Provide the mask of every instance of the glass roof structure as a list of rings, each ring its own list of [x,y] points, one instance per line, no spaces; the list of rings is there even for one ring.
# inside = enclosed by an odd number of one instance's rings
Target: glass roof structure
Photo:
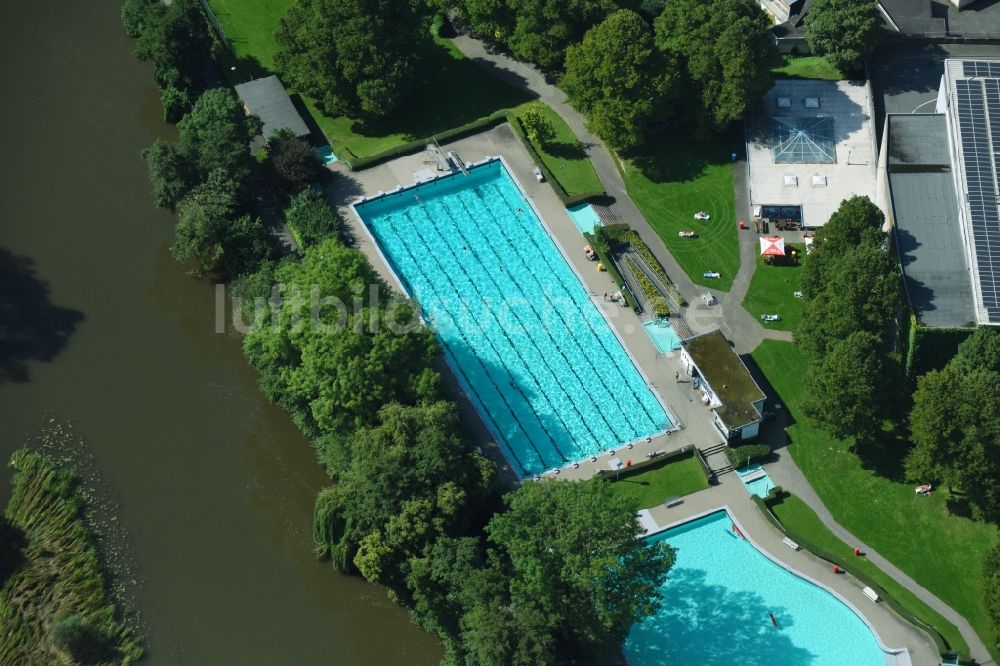
[[[771,117],[769,121],[771,134],[771,146],[774,163],[806,163],[829,164],[836,163],[835,143],[833,133],[833,119],[829,117]]]

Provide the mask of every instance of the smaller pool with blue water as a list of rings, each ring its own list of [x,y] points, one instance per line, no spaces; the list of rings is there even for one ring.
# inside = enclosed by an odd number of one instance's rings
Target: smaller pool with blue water
[[[721,510],[647,538],[651,544],[664,540],[676,549],[676,561],[660,591],[663,598],[658,612],[633,626],[625,644],[625,657],[631,666],[705,665],[730,666],[884,666],[883,652],[870,628],[851,608],[829,592],[778,565],[737,534],[727,511]]]
[[[644,329],[660,353],[666,353],[681,348],[680,340],[676,333],[670,325],[668,320],[663,319],[659,320],[651,321],[643,325]]]
[[[567,209],[567,212],[577,228],[582,233],[593,234],[597,227],[603,226],[596,211],[590,204],[583,204]]]
[[[760,465],[753,466],[736,470],[737,475],[750,493],[764,499],[775,486],[775,485]]]
[[[328,166],[338,161],[337,157],[334,153],[329,145],[327,145],[315,149],[314,152],[324,164]]]

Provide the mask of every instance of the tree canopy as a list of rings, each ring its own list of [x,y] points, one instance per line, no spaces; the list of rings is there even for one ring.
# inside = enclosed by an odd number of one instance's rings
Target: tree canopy
[[[396,110],[418,82],[420,57],[430,43],[429,21],[430,6],[422,0],[297,0],[281,21],[275,36],[279,49],[275,56],[275,64],[286,83],[318,99],[328,114],[380,118]]]
[[[177,125],[179,132],[178,151],[204,180],[212,170],[222,170],[238,184],[246,178],[252,167],[253,158],[249,151],[249,142],[261,131],[261,121],[255,116],[247,116],[241,103],[233,91],[228,88],[215,88],[205,92],[197,101],[194,108]]]
[[[619,4],[613,0],[462,0],[458,7],[475,32],[488,40],[497,42],[509,48],[516,57],[534,63],[547,70],[556,70],[562,67],[566,50],[570,45],[580,42],[586,31],[619,8]]]
[[[669,66],[666,57],[655,48],[651,26],[640,15],[628,10],[620,10],[611,14],[601,23],[588,31],[579,45],[570,46],[566,53],[566,73],[561,83],[572,104],[588,115],[592,129],[618,151],[638,146],[651,120],[668,117],[676,83],[673,73],[677,68]]]
[[[436,397],[438,376],[429,366],[439,351],[431,333],[421,325],[409,302],[390,300],[388,291],[364,256],[331,238],[307,249],[301,262],[280,264],[275,273],[276,280],[285,287],[282,301],[274,305],[277,324],[250,332],[244,340],[245,354],[261,374],[261,386],[267,396],[287,409],[301,428],[311,437],[330,432],[347,433],[358,427],[373,424],[380,407],[392,401],[407,404]]]
[[[908,479],[921,483],[946,483],[964,492],[972,508],[977,515],[994,519],[1000,516],[1000,489],[996,481],[1000,476],[1000,333],[990,328],[981,328],[960,345],[957,355],[942,370],[929,372],[918,379],[910,421],[913,448],[904,463]]]
[[[882,430],[885,420],[894,415],[904,386],[901,366],[898,358],[888,353],[882,338],[870,332],[857,331],[840,340],[836,341],[819,363],[812,365],[804,380],[802,409],[806,417],[837,438],[855,437],[860,444],[871,443]]]
[[[812,250],[808,260],[803,267],[800,282],[806,298],[812,298],[822,291],[824,284],[824,271],[829,261],[849,252],[862,243],[884,243],[888,237],[881,231],[885,220],[882,211],[866,196],[855,195],[843,201],[827,222],[816,231]]]
[[[1000,543],[998,543],[985,555],[983,567],[983,602],[992,625],[996,636],[1000,636]]]
[[[168,5],[158,2],[142,2],[138,0],[130,0],[123,8],[123,21],[129,34],[137,36],[136,55],[141,60],[150,60],[155,64],[154,77],[161,88],[172,87],[187,91],[197,88],[207,62],[211,62],[211,42],[205,17],[197,0],[176,0]]]
[[[276,184],[281,191],[288,195],[294,194],[308,187],[324,175],[324,170],[318,158],[307,140],[296,136],[288,129],[277,131],[267,142],[266,147],[269,162]]]
[[[749,108],[756,104],[771,85],[770,64],[773,58],[774,47],[770,33],[771,22],[756,0],[670,0],[654,23],[657,46],[678,62],[684,77],[682,89],[691,91],[699,103],[685,105],[691,119],[704,129],[716,130],[744,117]]]
[[[861,72],[865,62],[877,45],[881,31],[876,1],[872,0],[813,0],[805,19],[806,26],[805,39],[814,53],[825,57],[832,65],[845,72]]]
[[[337,481],[316,504],[315,529],[318,544],[335,555],[334,561],[339,566],[351,562],[366,579],[402,590],[411,557],[423,557],[437,538],[462,535],[469,526],[469,506],[480,503],[492,488],[494,473],[493,465],[473,452],[459,435],[457,412],[453,403],[437,402],[411,406],[388,404],[380,410],[377,426],[362,428],[341,441],[346,449],[334,470]]]
[[[303,245],[307,247],[318,243],[337,234],[340,227],[339,221],[330,206],[321,194],[312,188],[307,188],[291,198],[289,204],[284,213],[286,221],[296,232]]]
[[[155,205],[173,210],[181,199],[193,187],[195,175],[191,173],[188,162],[181,156],[175,145],[158,139],[147,149],[142,154],[146,162]]]

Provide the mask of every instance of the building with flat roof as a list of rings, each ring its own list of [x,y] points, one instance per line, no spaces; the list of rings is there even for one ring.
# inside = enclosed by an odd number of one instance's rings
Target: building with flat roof
[[[815,228],[824,225],[843,200],[857,194],[874,197],[876,158],[869,89],[864,82],[805,80],[779,80],[765,96],[759,116],[749,127],[747,147],[751,204],[761,207],[762,217],[775,221],[791,222],[793,226]]]
[[[883,149],[880,154],[878,198],[892,228],[910,304],[921,325],[935,327],[962,327],[974,323],[972,293],[965,251],[958,219],[958,204],[949,154],[947,120],[943,114],[887,114],[883,136]]]
[[[692,378],[701,394],[702,402],[714,412],[713,424],[723,441],[736,443],[752,440],[757,437],[762,418],[765,395],[751,375],[743,361],[720,331],[714,330],[681,341],[681,363],[685,373]]]
[[[310,135],[310,130],[296,109],[282,84],[276,75],[246,82],[235,86],[235,90],[242,101],[247,114],[259,116],[263,124],[262,136],[266,138],[270,137],[279,130],[289,130],[299,137]]]

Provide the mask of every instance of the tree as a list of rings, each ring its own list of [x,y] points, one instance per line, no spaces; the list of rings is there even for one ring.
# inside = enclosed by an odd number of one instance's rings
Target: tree
[[[820,362],[811,366],[804,380],[802,409],[807,418],[837,438],[855,437],[860,445],[871,443],[881,431],[885,420],[893,415],[901,397],[903,378],[898,358],[887,353],[884,342],[872,332],[857,331],[834,343]]]
[[[544,105],[540,103],[530,104],[521,115],[520,119],[530,141],[543,148],[555,138],[555,129],[546,114]]]
[[[546,70],[557,70],[561,68],[566,50],[572,44],[580,42],[586,32],[620,7],[612,0],[462,0],[460,10],[470,23],[476,33],[507,46],[516,57],[536,64]]]
[[[281,21],[275,36],[279,49],[275,56],[275,65],[286,82],[318,99],[328,114],[373,118],[385,116],[396,110],[412,90],[418,79],[421,56],[430,45],[429,6],[421,0],[298,0]]]
[[[170,86],[189,91],[195,89],[204,71],[205,64],[211,61],[211,39],[207,31],[207,23],[198,0],[175,0],[168,5],[157,2],[151,3],[142,14],[141,20],[134,20],[131,8],[127,18],[123,12],[123,19],[127,20],[126,29],[137,30],[136,55],[141,60],[152,60],[155,68],[154,76],[161,89]]]
[[[771,22],[755,0],[670,0],[654,23],[657,46],[678,63],[686,79],[681,88],[693,91],[698,103],[688,105],[688,115],[704,130],[717,130],[744,117],[750,107],[756,103],[771,86],[770,64],[773,58],[774,47],[770,32]]]
[[[806,25],[805,38],[814,53],[824,56],[832,65],[845,72],[861,72],[865,63],[877,45],[880,35],[880,21],[875,0],[814,0],[805,19]]]
[[[249,333],[244,340],[244,350],[252,365],[261,373],[260,385],[267,396],[287,409],[300,427],[311,437],[333,432],[346,434],[358,427],[374,424],[379,408],[390,402],[409,404],[436,397],[438,376],[429,368],[439,351],[432,334],[421,324],[410,302],[392,300],[387,289],[363,255],[331,238],[307,249],[301,262],[282,263],[275,272],[276,282],[283,285],[282,302],[272,305],[275,324]]]
[[[201,273],[220,269],[233,276],[253,269],[270,255],[271,247],[268,234],[259,219],[239,214],[236,183],[220,170],[211,172],[208,180],[194,189],[178,206],[179,219],[175,231],[175,242],[171,249],[176,258],[182,262],[195,261]]]
[[[190,98],[186,91],[169,86],[161,90],[161,104],[164,110],[164,118],[167,123],[177,123],[191,108],[191,103]]]
[[[307,140],[297,137],[290,130],[279,130],[267,141],[266,148],[270,164],[279,188],[288,195],[302,191],[323,176],[324,170],[318,158],[313,151]]]
[[[530,663],[573,663],[574,659],[597,662],[618,652],[633,624],[656,611],[660,597],[658,590],[674,561],[675,553],[664,541],[649,545],[640,538],[642,531],[634,519],[635,507],[611,491],[608,482],[597,479],[586,482],[528,482],[504,498],[507,511],[494,515],[487,527],[488,539],[496,547],[507,599],[495,599],[471,610],[472,617],[466,617],[467,634],[486,631],[487,644],[513,637],[512,645],[529,644],[534,652]]]
[[[122,22],[126,33],[129,37],[136,38],[141,34],[147,21],[147,13],[152,5],[154,4],[154,0],[124,0],[122,7],[121,14]]]
[[[997,357],[1000,334],[993,329],[981,328],[960,345],[957,355],[940,371],[932,371],[919,378],[910,417],[911,437],[914,445],[905,462],[906,475],[912,481],[945,483],[964,492],[975,515],[994,519],[1000,515],[1000,491],[995,480],[1000,477],[1000,361]]]
[[[179,132],[178,151],[193,167],[204,180],[211,171],[221,170],[230,176],[236,184],[240,185],[247,179],[252,167],[252,157],[249,151],[249,143],[261,130],[260,120],[254,116],[247,116],[241,103],[232,90],[227,88],[215,88],[205,92],[198,100],[193,109],[177,125]]]
[[[194,175],[190,172],[189,165],[179,153],[174,145],[157,139],[151,147],[143,151],[142,155],[147,165],[155,205],[173,210],[177,204],[190,190],[194,183]]]
[[[288,224],[295,229],[303,245],[308,247],[338,234],[340,226],[339,221],[328,203],[323,196],[312,188],[307,188],[291,198],[289,205],[285,210],[285,218]]]
[[[832,345],[856,331],[865,331],[877,334],[883,340],[888,342],[895,333],[896,319],[902,314],[904,299],[901,276],[895,260],[883,247],[881,242],[871,241],[861,243],[850,252],[825,259],[822,290],[808,302],[805,315],[795,332],[795,341],[816,360],[821,359]]]
[[[654,46],[652,32],[647,22],[633,11],[621,10],[612,14],[600,24],[587,32],[581,44],[569,47],[566,53],[566,73],[561,83],[572,104],[589,116],[591,128],[615,149],[622,150],[639,145],[649,121],[667,116],[675,82],[670,73],[674,69]]]
[[[367,580],[388,585],[395,590],[403,590],[410,559],[424,557],[438,538],[456,536],[466,528],[470,515],[469,507],[480,501],[492,487],[494,475],[493,465],[473,452],[459,435],[457,411],[453,403],[438,402],[411,406],[388,404],[379,411],[378,425],[360,429],[348,438],[349,458],[330,491],[334,497],[325,502],[333,510],[316,513],[317,520],[324,521],[313,531],[326,541],[320,544],[323,549],[342,549]]]
[[[983,567],[983,602],[996,636],[1000,636],[1000,543],[998,543],[985,555]],[[1000,639],[996,642],[1000,645]]]
[[[851,251],[863,242],[879,244],[887,241],[887,236],[881,231],[885,220],[882,211],[866,196],[855,195],[843,201],[827,222],[817,230],[809,260],[803,267],[800,282],[805,297],[811,299],[821,292],[825,283],[824,272],[826,266],[840,256]]]

